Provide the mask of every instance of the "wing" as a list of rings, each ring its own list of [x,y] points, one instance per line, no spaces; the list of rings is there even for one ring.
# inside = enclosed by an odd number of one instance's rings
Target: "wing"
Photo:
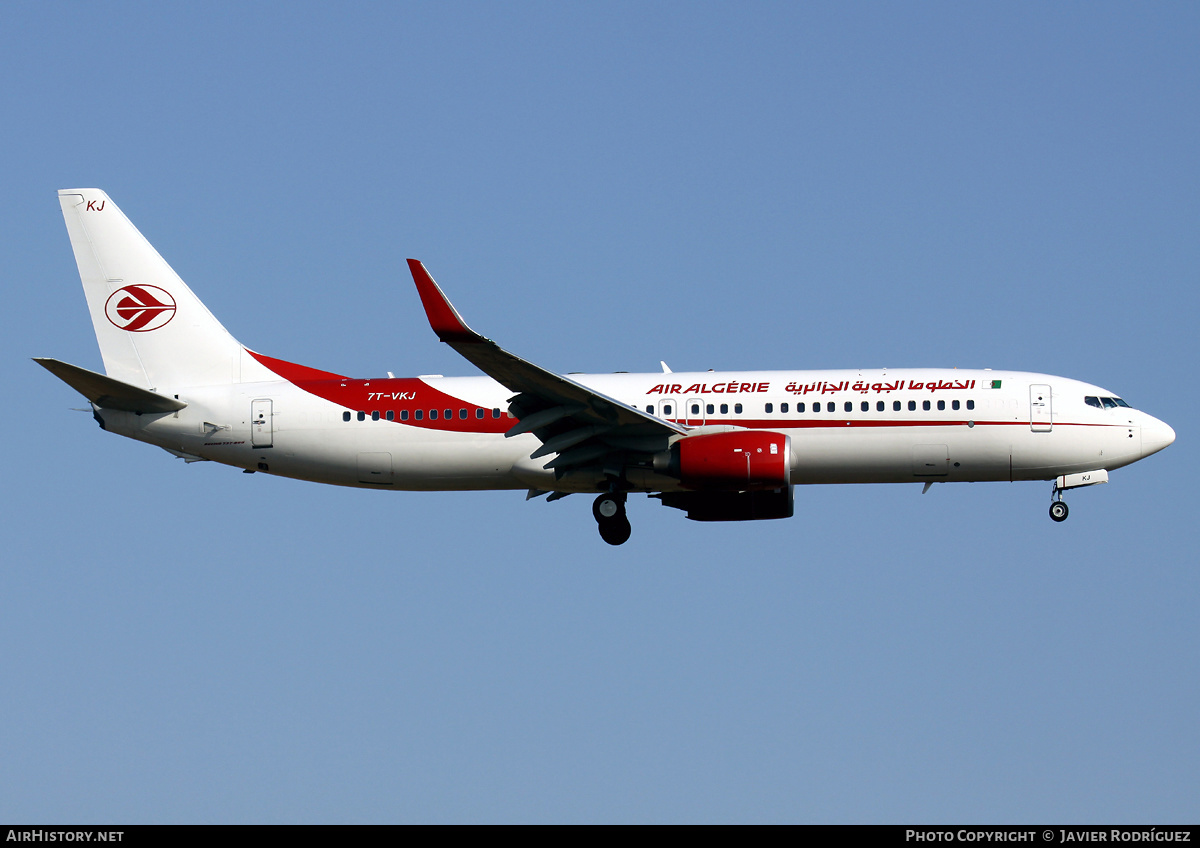
[[[558,454],[543,466],[554,469],[557,480],[570,475],[599,474],[620,478],[629,465],[650,465],[652,455],[667,448],[671,437],[686,433],[686,428],[653,416],[563,376],[551,372],[518,357],[470,329],[419,261],[407,260],[429,321],[437,336],[490,377],[516,393],[509,401],[509,411],[519,420],[505,435],[509,437],[532,432],[543,444],[530,455],[532,459]]]

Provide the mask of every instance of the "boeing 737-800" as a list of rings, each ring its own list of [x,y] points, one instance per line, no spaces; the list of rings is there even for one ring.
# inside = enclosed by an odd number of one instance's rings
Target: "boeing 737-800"
[[[354,378],[285,361],[246,349],[233,338],[107,196],[97,189],[68,189],[58,193],[104,364],[104,375],[46,357],[35,360],[87,398],[101,428],[160,447],[188,461],[210,460],[257,472],[346,486],[402,490],[528,489],[529,497],[591,493],[601,538],[617,546],[631,535],[624,507],[629,493],[645,493],[701,522],[790,518],[796,484],[998,481],[1053,480],[1050,514],[1056,522],[1068,517],[1062,491],[1107,482],[1109,472],[1166,448],[1176,436],[1168,425],[1130,406],[1113,392],[1079,381],[1037,373],[947,369],[715,372],[560,375],[527,362],[470,329],[419,261],[407,261],[433,332],[487,376]]]

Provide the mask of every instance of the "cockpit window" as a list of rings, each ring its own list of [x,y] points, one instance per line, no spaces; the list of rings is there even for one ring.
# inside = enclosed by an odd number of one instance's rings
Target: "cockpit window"
[[[1108,409],[1114,409],[1119,407],[1128,408],[1133,408],[1121,398],[1113,397],[1107,397],[1085,396],[1085,403],[1090,406],[1097,408]]]

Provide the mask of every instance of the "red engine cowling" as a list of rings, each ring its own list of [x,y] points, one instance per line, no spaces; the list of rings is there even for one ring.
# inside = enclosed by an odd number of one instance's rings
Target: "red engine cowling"
[[[790,482],[790,438],[782,433],[753,430],[736,430],[728,432],[701,434],[681,439],[672,446],[673,460],[678,461],[678,476],[684,487],[699,490],[745,491],[786,487]]]

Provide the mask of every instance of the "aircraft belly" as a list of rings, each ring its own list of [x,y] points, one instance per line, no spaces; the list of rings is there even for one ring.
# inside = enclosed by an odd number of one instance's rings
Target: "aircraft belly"
[[[1104,468],[1115,468],[1133,461],[1136,457],[1125,457],[1132,450],[1121,441],[1128,438],[1121,428],[1074,425],[1056,423],[1052,432],[1038,432],[1024,431],[1013,438],[1013,480],[1046,480],[1060,475]]]
[[[899,433],[869,432],[848,430],[804,430],[792,431],[792,459],[791,480],[798,484],[872,481],[887,482],[912,479],[909,452],[911,441]]]
[[[277,410],[272,444],[268,447],[253,445],[247,421],[236,415],[212,413],[213,404],[207,411],[198,405],[179,414],[146,415],[104,410],[107,429],[175,451],[237,467],[327,484],[408,490],[474,490],[522,488],[526,485],[511,474],[513,461],[535,449],[523,440],[507,440],[498,434],[450,433],[424,430],[390,422],[355,422],[346,426],[335,409],[337,421],[321,421],[320,410],[291,412]],[[233,407],[250,406],[239,399]]]
[[[799,484],[912,482],[932,479],[942,481],[993,481],[1010,479],[1010,445],[1008,428],[958,425],[946,427],[857,428],[792,431],[792,481]],[[930,467],[928,459],[937,456],[937,467]]]
[[[520,447],[498,435],[449,435],[445,438],[424,439],[411,445],[406,443],[404,450],[394,454],[396,478],[404,481],[404,488],[437,490],[522,488],[523,484],[512,475],[511,471],[514,460],[522,455]]]

